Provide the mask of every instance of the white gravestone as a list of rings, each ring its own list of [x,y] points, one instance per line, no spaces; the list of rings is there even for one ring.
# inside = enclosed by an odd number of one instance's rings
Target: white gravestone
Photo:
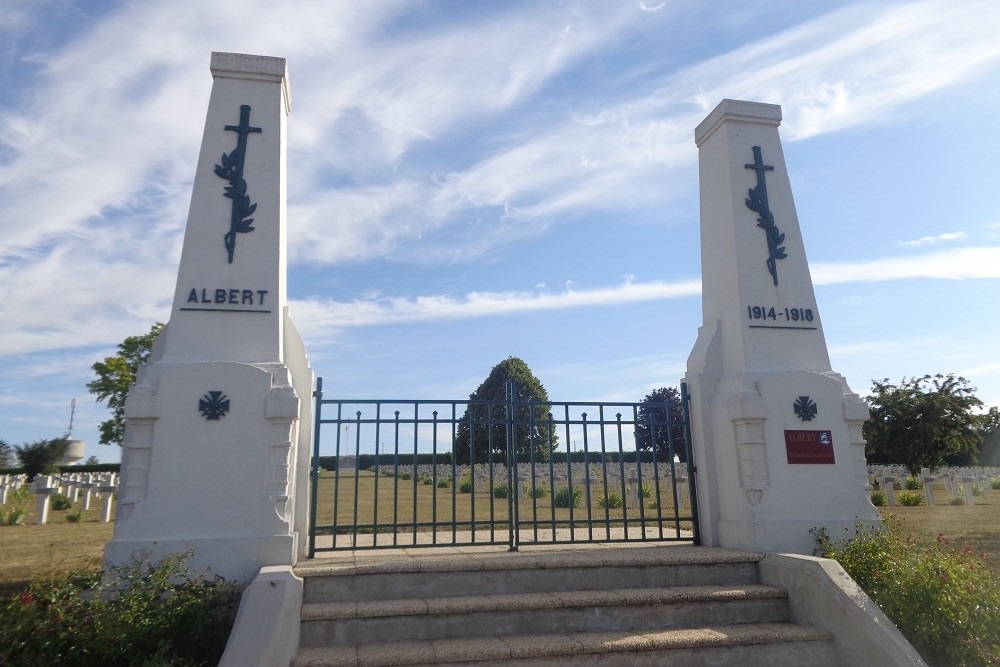
[[[825,527],[832,537],[840,537],[859,520],[875,522],[861,429],[869,414],[865,404],[832,369],[778,133],[782,110],[775,105],[725,100],[695,129],[700,162],[703,323],[689,359],[686,377],[692,397],[692,431],[703,544],[754,550],[812,553],[811,528]]]
[[[158,339],[125,404],[126,428],[114,536],[105,549],[108,564],[127,562],[135,553],[150,552],[154,557],[193,549],[192,566],[230,578],[249,579],[263,566],[294,564],[305,549],[312,376],[302,343],[286,311],[285,128],[291,99],[284,59],[213,52],[211,70],[214,79],[196,173],[170,322]]]

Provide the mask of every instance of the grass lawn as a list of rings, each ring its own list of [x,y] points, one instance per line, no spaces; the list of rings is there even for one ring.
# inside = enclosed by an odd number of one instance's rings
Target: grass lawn
[[[933,542],[938,534],[944,534],[951,546],[960,549],[967,545],[977,553],[984,554],[995,569],[1000,570],[1000,490],[985,489],[982,496],[975,497],[974,507],[944,505],[905,507],[884,507],[880,508],[883,517],[892,517],[899,521],[904,529],[924,541]],[[944,493],[938,490],[935,500],[940,503]]]
[[[16,590],[32,579],[59,575],[79,568],[95,566],[100,562],[105,542],[112,538],[113,524],[96,522],[91,511],[91,518],[80,523],[66,523],[64,511],[50,511],[50,523],[43,526],[33,525],[34,517],[29,513],[24,525],[0,526],[0,592]],[[1000,570],[1000,490],[987,489],[977,499],[974,507],[940,505],[930,506],[881,508],[883,516],[892,516],[922,541],[931,544],[939,533],[946,535],[954,548],[959,549],[967,545],[986,555],[994,567]]]

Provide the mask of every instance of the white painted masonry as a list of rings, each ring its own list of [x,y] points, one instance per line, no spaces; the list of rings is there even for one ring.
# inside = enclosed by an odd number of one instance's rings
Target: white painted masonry
[[[753,550],[812,554],[811,527],[825,527],[835,537],[858,520],[875,521],[877,514],[868,497],[869,486],[861,428],[869,413],[865,404],[832,369],[778,133],[782,113],[777,105],[725,100],[695,129],[700,161],[703,309],[703,325],[688,361],[686,378],[692,398],[692,427],[703,544]],[[793,431],[807,432],[805,437],[831,439],[834,463],[790,462],[785,439],[799,437]],[[767,232],[758,222],[762,215],[747,205],[751,189],[759,185],[755,147],[759,149],[761,170],[776,238],[772,273]],[[804,396],[817,410],[811,421],[799,418],[793,406]]]
[[[141,551],[156,556],[193,549],[191,565],[231,579],[249,581],[265,566],[291,566],[302,555],[307,536],[307,498],[313,376],[301,340],[287,313],[286,258],[285,122],[291,106],[285,59],[237,54],[212,53],[211,70],[214,80],[194,185],[171,318],[128,397],[125,410],[127,420],[115,531],[105,551],[108,564],[124,563]]]

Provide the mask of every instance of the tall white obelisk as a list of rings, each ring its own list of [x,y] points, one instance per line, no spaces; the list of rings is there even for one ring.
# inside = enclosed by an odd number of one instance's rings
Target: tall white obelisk
[[[867,405],[832,370],[778,132],[782,112],[777,105],[725,100],[695,129],[700,161],[703,323],[688,362],[686,379],[692,398],[692,426],[702,543],[751,550],[811,553],[815,545],[809,531],[823,526],[835,537],[860,520],[874,522],[878,516],[870,501],[862,426],[868,415]]]
[[[290,92],[284,58],[213,52],[210,67],[214,79],[195,179],[171,316],[125,405],[126,428],[115,532],[105,551],[108,564],[126,563],[137,552],[157,555],[192,550],[191,565],[234,579],[249,579],[264,565],[294,565],[304,548],[307,527],[308,465],[310,447],[312,374],[302,342],[288,316],[286,288],[286,118],[290,108]]]

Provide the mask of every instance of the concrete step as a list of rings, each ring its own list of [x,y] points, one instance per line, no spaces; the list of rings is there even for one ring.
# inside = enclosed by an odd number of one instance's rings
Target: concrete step
[[[662,665],[697,667],[740,665],[809,665],[813,667],[832,667],[836,662],[830,632],[783,623],[726,625],[657,631],[556,633],[440,640],[390,642],[354,646],[301,648],[293,667],[319,667],[405,665],[506,665],[510,664],[631,666]]]
[[[368,600],[412,599],[463,596],[472,592],[478,595],[584,590],[621,589],[756,583],[760,554],[716,548],[665,546],[650,546],[639,548],[602,549],[526,552],[471,551],[460,554],[423,552],[411,557],[402,557],[391,554],[367,555],[362,552],[349,561],[327,562],[316,560],[295,567],[296,574],[305,579],[304,599],[305,603]]]
[[[733,665],[835,664],[832,636],[827,632],[791,624],[786,591],[759,583],[757,566],[763,555],[724,549],[654,545],[601,548],[590,546],[511,553],[494,548],[346,554],[337,559],[311,561],[294,569],[305,580],[299,652],[293,665],[543,664],[548,665]]]
[[[787,594],[783,589],[753,584],[723,586],[693,586],[604,590],[581,590],[529,593],[327,603],[303,604],[300,646],[306,647],[383,642],[388,637],[421,640],[526,634],[537,628],[558,628],[564,632],[581,632],[597,629],[604,631],[627,631],[748,622],[782,622],[788,620]]]

